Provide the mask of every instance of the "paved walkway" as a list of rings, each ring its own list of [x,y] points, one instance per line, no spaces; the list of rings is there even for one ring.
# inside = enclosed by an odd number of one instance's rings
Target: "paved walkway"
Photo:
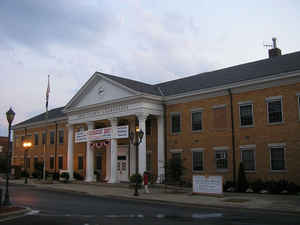
[[[68,184],[56,182],[52,184],[47,184],[37,180],[30,179],[28,184],[38,188],[66,191],[73,191],[87,194],[95,196],[112,197],[149,200],[155,201],[176,203],[179,204],[188,204],[201,206],[222,207],[232,207],[241,208],[258,209],[279,211],[288,212],[300,212],[300,195],[281,195],[242,193],[225,193],[223,197],[217,197],[198,195],[191,195],[191,189],[185,189],[181,191],[170,190],[166,191],[163,185],[157,185],[150,189],[151,193],[146,195],[143,190],[140,190],[140,196],[133,196],[133,189],[129,189],[129,184],[115,184],[93,183],[88,184],[83,182],[69,183]],[[12,180],[9,182],[17,184],[24,184],[24,180]]]

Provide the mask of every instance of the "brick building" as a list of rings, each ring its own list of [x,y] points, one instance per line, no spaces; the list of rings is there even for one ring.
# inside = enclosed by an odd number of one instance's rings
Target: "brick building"
[[[300,122],[300,52],[283,55],[277,47],[269,51],[270,58],[266,59],[154,85],[144,83],[111,75],[96,72],[76,94],[65,107],[50,110],[46,136],[45,114],[39,115],[14,126],[14,141],[13,164],[24,165],[24,150],[20,144],[25,138],[33,140],[33,148],[28,151],[28,163],[33,171],[33,161],[42,160],[45,151],[47,170],[68,169],[72,175],[74,171],[82,174],[88,182],[94,180],[94,171],[98,172],[103,180],[110,182],[128,181],[128,177],[135,172],[135,164],[137,159],[140,174],[149,169],[159,180],[163,177],[165,160],[174,157],[182,157],[186,169],[185,178],[191,180],[193,174],[216,174],[224,176],[225,180],[232,180],[238,170],[239,164],[242,160],[249,180],[260,178],[264,180],[285,179],[300,184]],[[145,132],[144,138],[139,150],[138,160],[135,156],[135,150],[126,136],[118,138],[116,134],[121,126],[127,126],[132,132],[137,127]],[[106,137],[80,139],[80,134],[92,135],[96,131],[104,132],[108,127],[110,134]]]

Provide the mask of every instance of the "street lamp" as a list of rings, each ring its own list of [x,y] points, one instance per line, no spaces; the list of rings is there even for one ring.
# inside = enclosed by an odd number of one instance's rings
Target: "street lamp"
[[[131,143],[135,146],[136,150],[136,170],[135,174],[136,180],[135,187],[134,196],[138,196],[139,195],[138,190],[138,154],[139,146],[142,141],[144,133],[141,129],[140,131],[139,128],[136,128],[136,132],[135,133],[131,131],[130,133],[129,131],[129,138]]]
[[[32,143],[29,141],[24,141],[23,144],[24,150],[25,148],[24,155],[24,168],[25,178],[25,182],[23,183],[27,184],[28,182],[27,167],[27,151],[31,146],[32,148]]]
[[[11,125],[13,121],[15,116],[15,112],[14,112],[11,107],[6,113],[7,119],[9,125],[8,130],[8,144],[7,159],[7,163],[6,180],[6,189],[5,196],[3,204],[4,206],[8,206],[12,204],[11,203],[9,197],[8,183],[9,179],[10,161],[11,143],[10,145],[11,133]]]

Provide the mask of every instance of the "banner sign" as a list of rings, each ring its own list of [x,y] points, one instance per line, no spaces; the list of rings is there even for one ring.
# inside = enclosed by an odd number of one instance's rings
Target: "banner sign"
[[[92,141],[103,140],[112,139],[112,129],[111,127],[106,127],[108,128],[103,128],[92,130],[84,131],[80,131],[75,133],[75,143],[79,143],[83,142]],[[114,138],[120,139],[121,138],[128,138],[128,125],[124,126],[118,126],[117,129],[116,136]]]
[[[223,193],[223,177],[221,176],[208,176],[198,175],[194,175],[193,178],[193,193],[196,194],[207,194],[222,195]]]

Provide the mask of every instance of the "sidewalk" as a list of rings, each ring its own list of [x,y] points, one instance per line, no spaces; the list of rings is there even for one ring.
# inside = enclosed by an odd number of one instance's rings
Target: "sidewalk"
[[[129,189],[127,184],[122,183],[120,184],[86,183],[82,182],[70,183],[66,184],[56,182],[52,184],[44,184],[40,181],[30,179],[28,184],[38,188],[50,190],[73,191],[83,193],[95,196],[112,197],[131,199],[137,199],[183,204],[198,206],[223,207],[229,207],[242,208],[257,209],[278,211],[285,212],[300,212],[300,195],[281,195],[242,193],[224,193],[224,197],[215,197],[200,195],[191,195],[192,189],[184,189],[184,192],[178,192],[169,190],[166,192],[163,185],[155,185],[155,188],[150,188],[151,194],[145,194],[143,189],[139,191],[140,196],[133,196],[133,189]],[[9,182],[16,184],[24,184],[24,180],[12,180]]]

